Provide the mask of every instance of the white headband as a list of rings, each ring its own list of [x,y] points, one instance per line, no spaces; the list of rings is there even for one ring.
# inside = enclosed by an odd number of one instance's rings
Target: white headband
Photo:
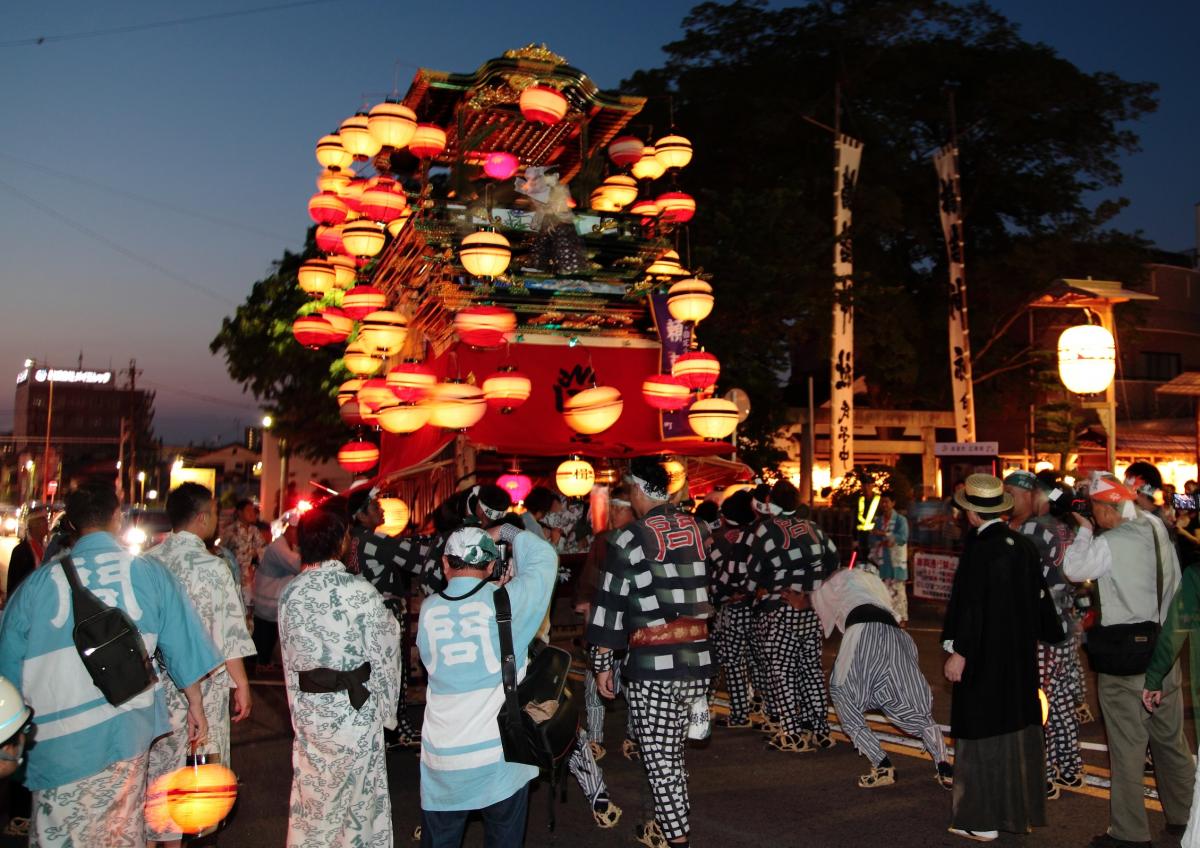
[[[631,509],[632,505],[630,501],[618,498],[610,498],[610,507]]]
[[[655,487],[649,482],[631,473],[627,476],[647,497],[653,500],[665,500],[669,497],[666,490]]]

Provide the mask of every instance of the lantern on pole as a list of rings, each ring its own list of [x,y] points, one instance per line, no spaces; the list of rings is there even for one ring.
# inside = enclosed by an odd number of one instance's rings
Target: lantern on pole
[[[385,224],[399,217],[408,205],[407,196],[403,188],[396,180],[385,177],[378,177],[368,182],[361,195],[360,204],[361,213],[369,219]]]
[[[331,324],[318,313],[297,318],[293,323],[292,327],[293,335],[300,344],[313,350],[332,343],[336,340],[336,334]]]
[[[735,404],[722,398],[706,398],[694,402],[688,412],[689,425],[696,434],[708,440],[717,440],[726,438],[734,432],[738,424],[739,411]]]
[[[581,391],[567,400],[563,406],[563,416],[568,426],[576,432],[585,435],[595,435],[607,430],[619,419],[623,409],[623,400],[618,389],[608,386],[598,386]]]
[[[342,255],[333,255],[326,258],[333,274],[333,286],[339,289],[344,290],[352,288],[357,278],[357,269],[355,260],[350,257]]]
[[[341,308],[330,306],[321,311],[321,316],[331,324],[335,335],[331,343],[340,343],[345,341],[353,330],[354,322]]]
[[[453,430],[465,430],[478,423],[486,411],[487,405],[482,392],[479,388],[457,380],[450,380],[435,385],[424,402],[431,412],[430,423],[435,426]]]
[[[343,252],[344,246],[342,238],[342,225],[318,225],[315,238],[318,249],[327,254],[339,254]]]
[[[347,471],[353,473],[359,473],[367,471],[374,467],[379,461],[380,453],[378,447],[370,442],[358,440],[346,443],[338,452],[337,457],[338,463]]]
[[[696,209],[696,204],[693,197],[681,191],[671,191],[659,195],[655,201],[661,211],[661,220],[668,222],[685,223],[694,216]]]
[[[653,181],[662,176],[666,169],[664,165],[657,159],[655,146],[648,145],[643,148],[641,156],[631,167],[631,172],[636,179]]]
[[[316,184],[319,192],[329,192],[340,195],[348,185],[353,176],[353,172],[346,170],[326,169],[317,176]]]
[[[347,208],[345,203],[337,194],[327,191],[322,191],[313,195],[308,202],[308,210],[311,218],[318,224],[333,225],[342,223],[347,218]]]
[[[645,147],[643,140],[633,136],[620,136],[609,143],[607,150],[610,159],[619,167],[624,168],[632,166],[642,158]]]
[[[599,190],[619,209],[624,208],[635,201],[638,193],[636,179],[619,174],[606,178],[601,185]]]
[[[397,149],[405,148],[412,138],[417,126],[416,114],[408,107],[398,102],[388,100],[373,107],[368,114],[368,131],[381,146]]]
[[[463,237],[459,252],[460,261],[467,272],[477,277],[492,278],[504,273],[508,266],[511,258],[510,242],[501,234],[490,230],[483,230]]]
[[[694,325],[708,317],[714,305],[714,298],[710,284],[697,278],[688,278],[672,284],[668,291],[667,298],[668,309],[672,317],[682,322]]]
[[[1067,390],[1080,394],[1092,394],[1106,391],[1114,379],[1116,354],[1114,337],[1105,327],[1090,324],[1070,327],[1061,334],[1058,341],[1058,364],[1060,377]]]
[[[351,221],[345,224],[342,229],[342,239],[345,251],[351,256],[369,258],[375,256],[383,249],[386,239],[382,225],[365,219]]]
[[[474,347],[487,349],[501,346],[509,335],[515,331],[517,324],[516,313],[503,307],[487,305],[466,307],[454,315],[454,328],[463,342]]]
[[[567,100],[559,90],[543,85],[530,85],[523,90],[519,99],[519,107],[523,117],[532,122],[550,125],[558,123],[566,114],[568,107]]]
[[[593,488],[595,481],[595,472],[592,465],[579,457],[573,457],[560,464],[556,470],[555,479],[556,484],[562,494],[568,497],[581,497],[588,494]]]
[[[652,262],[646,269],[647,276],[654,278],[668,279],[685,277],[689,274],[681,265],[679,254],[673,250],[668,250]]]
[[[362,381],[356,395],[360,410],[365,409],[375,413],[382,405],[395,402],[395,398],[383,378],[371,378]]]
[[[502,367],[483,381],[482,388],[488,406],[506,415],[524,403],[531,394],[531,382],[529,378],[517,370],[515,366],[508,365]]]
[[[357,398],[357,393],[364,381],[356,377],[346,381],[339,387],[337,395],[337,400],[339,407],[343,406],[348,402]]]

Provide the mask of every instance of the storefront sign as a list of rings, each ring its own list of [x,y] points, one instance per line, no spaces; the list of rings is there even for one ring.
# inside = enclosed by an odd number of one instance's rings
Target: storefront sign
[[[999,443],[994,441],[986,442],[935,442],[935,456],[996,456],[999,452]]]
[[[919,550],[912,556],[913,584],[913,596],[917,598],[944,601],[949,599],[953,582],[959,559],[956,554],[933,553]]]
[[[33,380],[40,383],[48,382],[67,383],[80,383],[98,385],[105,385],[111,382],[113,375],[112,371],[98,372],[94,371],[38,368],[32,372]],[[25,368],[17,375],[17,386],[24,383],[31,377],[31,369]]]

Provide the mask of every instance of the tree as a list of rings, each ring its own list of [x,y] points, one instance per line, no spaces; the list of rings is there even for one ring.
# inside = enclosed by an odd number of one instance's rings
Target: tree
[[[749,391],[754,409],[742,432],[751,438],[750,462],[771,462],[773,434],[785,419],[789,393],[783,376],[815,375],[818,386],[827,386],[832,298],[832,156],[830,134],[806,122],[805,115],[832,123],[835,83],[842,92],[842,131],[865,142],[854,210],[857,373],[866,376],[872,405],[902,408],[949,408],[946,257],[937,214],[937,183],[929,155],[950,137],[947,89],[955,91],[963,175],[967,273],[977,382],[988,389],[980,411],[1028,401],[1030,352],[1018,333],[1005,331],[1035,293],[1057,277],[1089,275],[1138,283],[1147,245],[1142,238],[1106,228],[1124,200],[1091,203],[1088,193],[1120,184],[1118,155],[1138,149],[1131,123],[1156,108],[1154,84],[1129,82],[1109,73],[1086,74],[1045,45],[1024,41],[1011,23],[984,2],[961,6],[938,0],[832,0],[784,9],[743,0],[697,5],[684,21],[684,38],[665,46],[666,65],[634,74],[625,88],[652,97],[644,115],[660,129],[667,127],[670,101],[676,125],[695,142],[696,156],[681,177],[698,200],[684,261],[713,275],[718,310],[701,328],[702,341],[722,359],[722,383]]]

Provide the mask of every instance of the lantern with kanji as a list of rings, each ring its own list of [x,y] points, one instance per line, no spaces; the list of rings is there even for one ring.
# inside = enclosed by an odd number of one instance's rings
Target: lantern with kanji
[[[445,131],[435,124],[422,123],[417,126],[408,145],[409,152],[421,159],[431,159],[441,154],[446,147],[447,139]]]
[[[369,132],[369,117],[367,113],[359,112],[342,122],[339,131],[343,146],[353,157],[365,159],[373,157],[381,148],[381,143]]]
[[[667,304],[671,316],[676,320],[695,325],[709,316],[714,304],[714,298],[710,284],[697,278],[689,278],[673,283],[668,291]]]
[[[367,471],[374,467],[379,461],[380,453],[378,447],[371,442],[361,441],[351,441],[342,446],[337,455],[338,464],[350,473],[359,473]]]
[[[503,307],[488,305],[468,307],[459,311],[454,318],[454,327],[460,339],[466,344],[479,348],[495,348],[503,345],[508,336],[516,330],[517,321],[515,313]]]
[[[415,131],[417,124],[415,113],[408,107],[398,102],[388,100],[373,107],[368,114],[368,131],[382,147],[401,149],[408,145]]]
[[[322,298],[335,285],[335,275],[333,267],[328,261],[320,259],[312,259],[303,262],[297,272],[298,283],[301,289],[315,298]]]
[[[424,402],[431,412],[430,423],[435,426],[453,430],[464,430],[473,426],[482,418],[488,406],[480,388],[455,380],[450,380],[435,385]]]
[[[1114,336],[1105,328],[1098,325],[1081,325],[1067,328],[1060,336],[1058,342],[1058,364],[1060,377],[1067,390],[1080,394],[1092,394],[1106,391],[1114,379],[1116,358]]]
[[[732,434],[738,425],[739,410],[735,404],[722,398],[698,399],[690,408],[688,414],[689,425],[696,434],[708,440],[716,440],[725,438]]]
[[[501,414],[509,414],[527,400],[531,392],[531,382],[529,378],[517,370],[515,366],[503,366],[483,381],[482,388],[488,407],[499,410]]]
[[[511,258],[511,248],[507,239],[501,234],[487,229],[463,237],[459,252],[459,258],[464,268],[475,277],[491,278],[504,273],[508,266]]]
[[[585,435],[593,435],[601,433],[611,427],[619,418],[623,409],[623,401],[619,390],[610,386],[598,386],[581,391],[570,398],[563,404],[563,416],[568,426],[576,432]]]
[[[360,285],[352,288],[343,295],[341,308],[352,320],[361,320],[371,313],[385,308],[387,301],[386,295],[378,289],[369,285]]]
[[[685,223],[694,216],[696,209],[696,204],[693,197],[681,191],[671,191],[659,195],[655,200],[661,211],[661,220],[668,222]]]
[[[714,355],[705,351],[692,351],[677,358],[672,367],[672,375],[688,386],[693,389],[704,389],[712,386],[717,382],[720,372],[720,362]]]
[[[690,397],[690,388],[678,378],[671,375],[651,375],[644,380],[642,386],[642,395],[647,404],[656,409],[672,411],[681,409],[688,405]]]
[[[388,357],[400,352],[408,336],[408,320],[403,314],[389,310],[377,310],[368,314],[361,319],[360,339],[368,350],[381,357]]]
[[[560,464],[556,470],[555,481],[562,494],[568,497],[581,497],[588,494],[594,486],[595,480],[595,471],[591,464],[577,457],[573,457]]]
[[[566,114],[568,107],[567,99],[556,89],[542,85],[530,85],[523,90],[519,99],[519,107],[522,114],[529,121],[551,125],[558,123]]]

